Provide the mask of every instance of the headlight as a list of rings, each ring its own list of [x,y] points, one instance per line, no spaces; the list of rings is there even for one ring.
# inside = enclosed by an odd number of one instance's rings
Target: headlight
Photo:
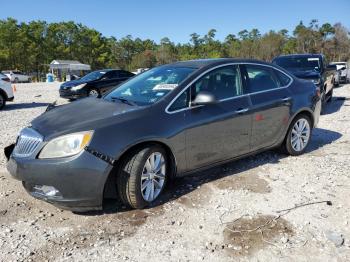
[[[83,84],[82,84],[75,86],[71,88],[72,91],[76,91],[82,88],[87,84],[85,83]]]
[[[319,85],[321,81],[320,79],[312,79],[312,81],[315,85]]]
[[[82,132],[66,135],[56,138],[52,140],[47,143],[39,154],[39,158],[43,159],[54,158],[66,157],[75,155],[81,152],[90,142],[93,135],[93,131],[85,131],[87,132]]]

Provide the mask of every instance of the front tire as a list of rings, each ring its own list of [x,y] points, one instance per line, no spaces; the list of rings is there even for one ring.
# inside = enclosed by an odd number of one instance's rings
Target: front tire
[[[168,158],[165,150],[161,146],[153,145],[132,152],[122,161],[117,176],[117,185],[120,198],[124,204],[133,208],[141,209],[153,203],[159,196],[163,190],[167,181],[169,172]]]
[[[311,126],[311,120],[307,115],[301,114],[294,119],[290,126],[286,137],[284,142],[282,146],[283,147],[283,151],[289,154],[289,155],[296,156],[300,155],[304,153],[309,143],[311,136],[312,131]]]
[[[2,93],[0,91],[0,110],[1,110],[5,107],[6,103],[6,99]]]
[[[98,98],[100,97],[100,93],[97,89],[93,88],[88,91],[88,96],[90,97],[94,97]]]

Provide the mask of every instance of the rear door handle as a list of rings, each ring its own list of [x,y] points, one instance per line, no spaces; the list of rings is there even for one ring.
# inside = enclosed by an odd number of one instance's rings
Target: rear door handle
[[[283,102],[289,102],[291,99],[291,97],[285,97],[281,99]]]
[[[237,112],[235,113],[242,114],[248,111],[250,109],[246,108],[241,108],[235,111]]]

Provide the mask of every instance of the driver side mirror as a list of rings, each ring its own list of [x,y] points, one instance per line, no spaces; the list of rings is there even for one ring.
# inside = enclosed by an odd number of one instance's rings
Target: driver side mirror
[[[194,100],[193,100],[191,104],[194,105],[209,105],[216,104],[218,102],[216,98],[212,93],[205,91],[200,91],[196,96]]]

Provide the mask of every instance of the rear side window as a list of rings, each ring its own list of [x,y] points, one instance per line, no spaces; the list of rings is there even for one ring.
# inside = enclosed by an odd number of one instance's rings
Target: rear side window
[[[285,74],[280,71],[276,70],[274,70],[275,75],[276,74],[279,84],[280,87],[283,87],[289,85],[291,81],[292,81],[290,77],[289,77]]]
[[[265,66],[256,65],[252,65],[246,64],[248,65],[245,65],[248,77],[249,92],[251,93],[264,91],[274,89],[280,87],[277,79],[274,73],[272,68]]]

